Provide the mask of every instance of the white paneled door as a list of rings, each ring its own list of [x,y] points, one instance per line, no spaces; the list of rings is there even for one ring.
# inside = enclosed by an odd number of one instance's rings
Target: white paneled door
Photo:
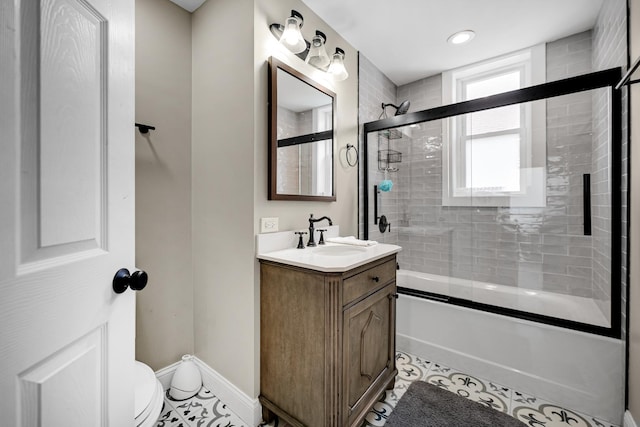
[[[93,426],[127,427],[133,425],[133,390],[135,295],[130,289],[120,295],[112,291],[112,280],[119,267],[134,267],[134,0],[1,0],[0,7],[0,426],[86,427]]]

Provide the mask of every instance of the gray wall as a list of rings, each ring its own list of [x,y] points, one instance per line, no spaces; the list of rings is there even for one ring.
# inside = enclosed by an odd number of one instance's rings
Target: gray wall
[[[259,266],[255,256],[255,236],[259,231],[260,217],[278,217],[280,230],[295,230],[307,227],[309,214],[329,215],[344,233],[355,233],[357,217],[356,171],[343,165],[344,147],[347,143],[355,144],[357,137],[357,52],[299,0],[274,1],[262,0],[209,0],[192,15],[193,106],[192,179],[193,218],[194,326],[195,354],[251,398],[257,397],[259,390]],[[335,124],[336,180],[337,202],[267,201],[267,92],[267,58],[275,56],[337,93],[338,116]],[[305,17],[304,35],[309,38],[316,27],[327,34],[329,49],[339,46],[345,50],[349,79],[335,84],[292,54],[282,51],[269,30],[270,23],[283,22],[293,8]]]
[[[193,114],[192,167],[192,241],[195,302],[194,307],[194,335],[196,355],[228,380],[251,397],[256,395],[256,348],[255,344],[257,307],[254,294],[253,206],[254,180],[254,102],[253,45],[254,41],[253,16],[253,1],[209,0],[194,12],[192,18]]]
[[[137,293],[136,358],[146,363],[156,370],[178,361],[182,354],[194,352],[193,320],[193,281],[191,247],[191,14],[167,0],[136,0],[136,121],[157,126],[155,130],[143,135],[136,131],[136,265],[149,273],[149,283],[143,292]]]
[[[360,176],[359,183],[359,204],[363,207],[363,196],[364,192],[363,177],[365,172],[362,160],[364,154],[363,145],[362,124],[377,120],[382,113],[381,103],[397,104],[397,86],[370,62],[365,56],[360,53],[359,58],[359,133],[359,172]],[[378,140],[377,136],[371,136],[369,142],[369,169],[374,175],[370,175],[368,190],[371,204],[374,196],[373,185],[379,184],[380,179],[384,179],[384,174],[379,172],[377,168],[377,154]],[[397,243],[397,239],[371,231],[369,239],[390,243]],[[396,211],[397,193],[391,192],[386,195],[385,203]],[[364,211],[360,207],[358,223],[359,236],[363,236],[364,222]],[[385,209],[385,213],[394,225],[397,220],[397,215]],[[369,214],[369,224],[373,224],[373,209],[371,208]],[[394,108],[388,107],[387,115],[394,115]],[[393,180],[396,174],[391,173],[389,178]],[[418,111],[412,106],[410,111]]]

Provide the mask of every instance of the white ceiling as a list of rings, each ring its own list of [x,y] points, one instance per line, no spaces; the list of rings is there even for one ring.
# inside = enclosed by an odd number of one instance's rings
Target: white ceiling
[[[193,12],[204,3],[205,0],[169,0],[181,7],[190,12]]]
[[[393,81],[398,86],[453,68],[544,42],[551,41],[592,28],[603,0],[301,0]],[[452,46],[445,41],[453,32],[468,29],[476,31],[476,38],[466,45]],[[170,0],[192,12],[202,4],[204,0]],[[310,36],[315,29],[305,28],[305,36]],[[335,46],[335,41],[327,40],[328,46]]]
[[[551,41],[592,28],[603,0],[301,0],[392,80],[398,86],[450,69],[547,41]],[[468,44],[455,46],[447,44],[446,39],[455,32],[468,29],[475,31],[476,37]],[[333,41],[328,40],[327,44],[331,46]]]

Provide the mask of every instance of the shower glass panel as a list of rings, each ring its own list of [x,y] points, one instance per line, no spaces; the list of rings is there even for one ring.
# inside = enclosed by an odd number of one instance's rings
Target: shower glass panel
[[[620,198],[611,189],[619,187],[613,177],[619,173],[619,154],[614,145],[620,126],[614,126],[616,110],[610,85],[593,89],[430,120],[404,120],[405,125],[367,133],[367,170],[369,218],[366,238],[400,245],[398,286],[401,292],[581,330],[613,335],[617,313],[612,317],[612,307],[619,306],[619,288],[612,288],[620,261],[619,229],[614,229],[620,222]],[[385,230],[380,226],[382,215],[391,226]],[[393,182],[390,191],[382,191],[384,181]]]
[[[451,177],[457,187],[466,189],[471,197],[462,197],[458,209],[471,210],[473,302],[496,305],[496,292],[501,296],[499,305],[505,308],[605,327],[611,327],[611,183],[610,103],[607,89],[596,89],[542,100],[489,110],[449,119],[451,127],[461,129],[458,142],[449,137],[445,143],[456,144],[466,151],[455,153],[449,164],[458,163],[455,171],[465,177]]]

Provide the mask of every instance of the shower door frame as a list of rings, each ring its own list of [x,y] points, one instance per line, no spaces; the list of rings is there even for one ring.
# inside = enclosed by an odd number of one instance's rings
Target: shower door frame
[[[364,239],[369,239],[369,214],[368,137],[369,133],[441,119],[516,104],[544,99],[602,88],[609,88],[611,96],[611,264],[611,327],[605,327],[475,302],[470,300],[455,298],[399,287],[399,293],[421,297],[475,309],[580,331],[621,339],[622,301],[621,272],[622,250],[621,244],[622,228],[621,214],[622,206],[622,96],[621,90],[615,88],[622,75],[621,67],[609,69],[528,87],[482,98],[442,106],[365,123],[363,127],[363,191]]]

